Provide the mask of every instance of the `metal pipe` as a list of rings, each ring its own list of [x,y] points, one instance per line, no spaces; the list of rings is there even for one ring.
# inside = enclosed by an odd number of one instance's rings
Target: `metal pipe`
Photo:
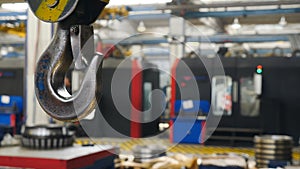
[[[186,42],[193,42],[212,43],[223,43],[227,42],[231,43],[252,42],[268,42],[285,41],[289,41],[288,35],[214,35],[210,36],[201,36],[201,38],[198,37],[200,36],[189,36],[186,38]],[[107,40],[103,39],[103,43],[108,44],[115,44],[117,43],[123,45],[144,44],[154,44],[165,43],[169,43],[167,37],[166,35],[166,37],[158,38],[143,37],[131,38],[127,40]]]
[[[157,10],[188,10],[204,8],[220,8],[235,7],[239,7],[258,6],[264,6],[281,5],[285,5],[300,4],[299,0],[287,0],[281,1],[275,0],[277,1],[257,1],[239,2],[228,3],[220,2],[206,4],[202,4],[196,5],[195,4],[191,5],[173,5],[161,7],[157,7]]]
[[[250,10],[232,11],[214,12],[186,12],[184,15],[184,17],[188,19],[206,17],[230,17],[249,16],[253,16],[264,15],[279,14],[298,13],[300,13],[300,8],[289,8],[287,9],[278,9],[254,10]]]

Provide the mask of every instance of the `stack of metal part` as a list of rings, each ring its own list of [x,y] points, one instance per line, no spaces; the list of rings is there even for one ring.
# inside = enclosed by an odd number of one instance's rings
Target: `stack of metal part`
[[[258,168],[267,167],[272,163],[284,162],[288,163],[292,161],[292,154],[293,140],[291,137],[282,135],[265,135],[261,136],[255,136],[254,140],[255,146],[255,151],[256,163]]]
[[[137,162],[146,162],[150,160],[158,157],[165,156],[166,154],[166,147],[158,145],[138,145],[134,147],[133,150],[134,161]]]
[[[23,147],[31,148],[36,149],[52,149],[65,147],[72,146],[74,141],[74,133],[73,131],[69,131],[66,127],[62,126],[52,125],[41,125],[39,126],[28,126],[23,128],[22,131],[22,137],[21,142]]]

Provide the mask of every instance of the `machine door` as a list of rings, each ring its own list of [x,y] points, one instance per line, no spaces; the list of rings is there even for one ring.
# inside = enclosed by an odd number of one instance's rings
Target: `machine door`
[[[238,64],[237,74],[239,94],[238,105],[238,112],[236,115],[236,123],[237,127],[244,128],[249,128],[260,129],[262,128],[261,123],[261,105],[262,83],[262,72],[257,73],[256,68],[262,66],[254,62],[253,63],[247,59],[239,59]]]
[[[223,98],[224,103],[222,103],[224,110],[224,112],[220,114],[218,111],[212,111],[213,115],[217,116],[222,115],[222,117],[219,124],[219,128],[237,127],[235,125],[236,117],[235,117],[238,111],[238,105],[237,107],[238,97],[238,92],[237,88],[238,86],[237,82],[236,59],[234,58],[222,58],[221,61],[223,66],[223,70],[225,75],[215,74],[212,78],[212,97],[211,99],[212,103],[218,100],[221,101],[220,98]],[[218,82],[218,79],[224,82],[223,87],[226,86],[225,92],[225,96],[220,96],[220,92],[219,95],[215,93],[214,86],[215,86],[214,82]],[[213,67],[215,71],[216,70],[221,68]],[[215,108],[212,109],[216,110]],[[213,64],[216,65],[218,64]],[[217,71],[220,72],[222,71]]]

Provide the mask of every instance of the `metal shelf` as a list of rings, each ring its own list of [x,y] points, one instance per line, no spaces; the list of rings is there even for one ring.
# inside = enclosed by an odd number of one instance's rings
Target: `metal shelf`
[[[0,68],[3,69],[7,69],[20,68],[24,68],[25,62],[24,58],[2,58],[4,59],[0,59]]]
[[[22,22],[26,24],[27,18],[27,12],[0,12],[0,21],[1,25],[3,23],[18,23]]]
[[[0,45],[7,45],[11,44],[10,45],[14,44],[18,45],[22,44],[21,45],[25,44],[25,38],[14,35],[11,35],[7,33],[1,32],[0,33],[1,38],[0,43]]]

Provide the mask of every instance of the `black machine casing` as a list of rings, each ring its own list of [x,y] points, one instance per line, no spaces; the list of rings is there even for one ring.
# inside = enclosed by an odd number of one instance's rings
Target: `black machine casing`
[[[83,127],[90,136],[97,137],[125,137],[123,136],[132,137],[145,137],[157,134],[159,130],[159,118],[154,117],[160,117],[155,113],[161,113],[157,109],[159,105],[163,106],[163,98],[153,96],[148,100],[148,91],[146,91],[145,84],[150,84],[151,90],[159,89],[159,71],[151,64],[144,60],[137,61],[141,67],[138,69],[145,69],[140,73],[142,78],[139,84],[132,90],[132,83],[129,88],[125,85],[127,80],[132,79],[133,65],[134,60],[129,59],[125,59],[106,58],[104,62],[102,70],[103,92],[102,98],[98,108],[101,110],[97,110],[95,119],[91,120],[84,120],[80,123],[85,127]],[[129,104],[126,101],[120,103],[121,111],[118,110],[114,102],[112,95],[112,87],[114,72],[115,74],[117,67],[122,74],[122,79],[115,79],[118,84],[124,84],[121,89],[126,91],[130,97],[131,101],[131,104],[134,99],[143,100],[135,105]],[[129,120],[132,115],[132,106],[137,109],[144,112],[139,114],[141,119],[148,118],[156,119],[146,123],[135,123],[133,126],[133,122]],[[149,111],[149,103],[155,105]],[[135,90],[135,92],[131,91]]]
[[[24,59],[7,59],[5,58],[1,60],[0,65],[0,95],[4,95],[23,98],[25,93],[24,90]],[[13,134],[14,133],[20,133],[21,127],[21,126],[24,122],[22,118],[24,109],[18,111],[22,112],[16,115],[16,120],[11,120],[11,122],[16,124],[15,128],[12,127],[14,126],[7,126],[3,124],[0,124],[0,135],[2,134],[9,133]],[[12,107],[8,106],[7,107],[1,106],[0,109],[1,109],[1,113],[6,112],[5,115],[6,116],[8,115],[7,112],[11,113],[16,110],[16,107]],[[1,123],[4,122],[2,118]],[[0,136],[0,140],[2,139],[1,136]],[[12,99],[10,101],[14,102],[12,100]]]
[[[23,80],[24,61],[20,59],[18,60],[19,59],[12,60],[14,59],[6,59],[8,60],[3,59],[1,62],[0,67],[0,95],[20,96],[24,96],[24,78]]]
[[[295,142],[298,141],[300,134],[300,127],[299,123],[300,119],[300,67],[300,58],[293,58],[274,57],[270,58],[221,58],[221,62],[223,66],[225,75],[230,76],[237,85],[237,100],[232,102],[232,116],[223,116],[219,124],[219,128],[232,128],[255,129],[260,129],[263,133],[274,134],[285,134],[293,136]],[[258,97],[260,100],[260,104],[259,115],[254,117],[243,116],[241,112],[241,78],[246,77],[252,77],[256,72],[258,64],[263,66],[262,81],[262,94]],[[204,63],[198,58],[185,58],[180,61],[186,63],[196,77],[207,77],[197,81],[201,98],[201,100],[207,100],[211,101],[211,84],[208,72],[210,72],[211,77],[218,75],[222,67],[218,67],[219,58],[203,58]],[[176,94],[176,100],[180,100],[178,92]]]

